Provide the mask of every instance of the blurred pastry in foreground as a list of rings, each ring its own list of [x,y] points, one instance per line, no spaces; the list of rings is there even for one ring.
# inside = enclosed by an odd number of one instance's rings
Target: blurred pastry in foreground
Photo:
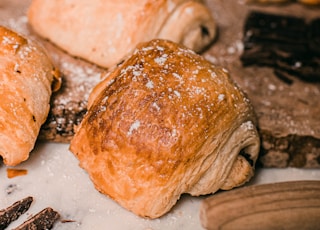
[[[49,110],[50,104],[49,104],[52,91],[58,89],[60,85],[60,80],[58,72],[54,67],[50,59],[43,48],[36,43],[22,36],[7,28],[0,26],[0,99],[1,97],[0,106],[0,155],[6,165],[14,166],[26,160],[36,141],[41,126],[46,120]]]
[[[244,184],[253,176],[255,163],[259,152],[260,141],[255,125],[255,116],[249,101],[244,94],[233,82],[224,68],[214,66],[191,50],[172,42],[164,40],[153,40],[147,43],[140,44],[123,63],[107,75],[104,80],[93,89],[88,102],[88,111],[71,142],[70,149],[80,161],[80,166],[88,172],[96,188],[136,214],[144,217],[157,218],[169,211],[184,192],[195,196],[213,193],[220,189],[229,189]]]
[[[29,21],[35,31],[43,37],[48,39],[70,54],[84,59],[103,67],[110,67],[120,62],[128,52],[132,50],[138,43],[150,40],[156,38],[168,39],[183,44],[196,51],[201,51],[210,44],[216,35],[216,25],[208,8],[200,0],[177,0],[169,1],[165,0],[153,1],[149,0],[129,1],[97,0],[88,1],[84,0],[61,0],[57,1],[45,0],[33,0],[29,9],[28,15]]]

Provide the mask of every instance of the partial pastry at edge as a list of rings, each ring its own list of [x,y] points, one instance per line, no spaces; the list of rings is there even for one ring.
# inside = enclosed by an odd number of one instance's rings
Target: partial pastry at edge
[[[26,160],[29,156],[30,151],[33,149],[41,126],[46,120],[49,110],[50,104],[49,104],[52,91],[58,89],[60,85],[59,73],[54,67],[50,59],[43,48],[36,43],[22,36],[7,28],[0,26],[0,99],[0,155],[6,165],[14,166]]]
[[[183,44],[196,51],[200,51],[210,44],[216,35],[216,24],[208,8],[199,0],[160,0],[156,1],[146,0],[123,1],[103,0],[93,0],[89,2],[84,0],[60,0],[56,1],[46,0],[33,0],[29,9],[28,16],[29,22],[34,30],[43,37],[48,39],[72,55],[79,57],[103,67],[110,67],[120,62],[128,52],[132,51],[137,44],[141,42],[145,42],[155,38],[160,38],[167,39]]]
[[[249,101],[244,94],[233,82],[225,69],[213,65],[189,49],[172,42],[164,40],[153,40],[147,43],[140,44],[122,64],[106,75],[104,80],[95,87],[90,96],[88,110],[71,142],[70,149],[79,160],[80,166],[87,171],[97,190],[109,196],[127,209],[140,216],[152,218],[160,217],[170,210],[184,192],[195,196],[213,193],[220,189],[228,189],[245,184],[252,176],[260,145],[260,141],[255,125],[255,116]]]

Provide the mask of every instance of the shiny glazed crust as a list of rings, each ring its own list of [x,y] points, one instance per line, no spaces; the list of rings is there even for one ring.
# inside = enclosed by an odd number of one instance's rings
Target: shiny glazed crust
[[[14,32],[7,28],[0,26],[0,100],[0,155],[6,165],[14,166],[27,159],[30,152],[33,148],[41,126],[44,122],[48,114],[53,82],[59,79],[58,72],[54,68],[49,58],[43,49],[38,45],[32,41]]]
[[[88,172],[97,189],[115,200],[129,210],[143,217],[156,218],[168,212],[177,201],[182,193],[197,195],[213,193],[219,189],[229,189],[242,184],[252,177],[259,149],[259,139],[255,125],[255,118],[249,101],[236,85],[232,82],[225,69],[214,66],[200,56],[178,44],[163,40],[153,40],[138,46],[125,62],[106,75],[104,80],[94,88],[90,96],[88,111],[71,142],[70,149],[80,161],[80,165]]]
[[[108,68],[120,62],[127,53],[131,51],[138,43],[156,38],[169,39],[186,45],[194,50],[199,51],[208,45],[212,41],[216,34],[216,24],[206,6],[198,0],[191,1],[189,0],[135,0],[125,1],[103,0],[93,0],[89,1],[83,0],[33,0],[29,9],[28,15],[29,21],[35,31],[40,35],[48,39],[72,55],[85,59],[100,66]]]

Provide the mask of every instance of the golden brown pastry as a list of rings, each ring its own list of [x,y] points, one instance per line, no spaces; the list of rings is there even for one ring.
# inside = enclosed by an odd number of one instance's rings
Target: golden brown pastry
[[[120,62],[124,56],[136,46],[139,42],[148,41],[154,38],[160,38],[169,39],[183,44],[197,51],[201,51],[205,47],[212,41],[216,34],[216,25],[207,7],[199,0],[135,0],[125,1],[103,0],[93,0],[89,1],[85,0],[33,0],[28,13],[29,21],[35,31],[42,36],[48,39],[72,55],[80,57],[104,67],[110,67]]]
[[[189,49],[172,42],[161,40],[154,40],[141,44],[125,62],[107,75],[105,79],[94,88],[90,96],[88,111],[71,142],[70,149],[80,161],[80,165],[88,172],[97,189],[101,192],[108,195],[129,210],[143,217],[157,218],[169,211],[183,193],[188,193],[195,196],[212,193],[220,189],[229,189],[243,184],[252,177],[259,149],[259,139],[255,125],[255,118],[249,101],[241,91],[231,80],[226,70],[213,65]]]
[[[52,91],[52,83],[58,83],[59,79],[59,74],[52,64],[44,49],[34,42],[26,38],[7,28],[0,26],[0,99],[0,155],[6,165],[14,166],[27,159],[30,152],[33,148],[41,126],[46,119],[49,109],[49,103]],[[59,87],[59,83],[55,86]]]

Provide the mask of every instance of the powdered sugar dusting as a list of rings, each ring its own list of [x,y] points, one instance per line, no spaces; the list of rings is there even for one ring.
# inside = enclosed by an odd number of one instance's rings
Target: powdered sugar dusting
[[[247,130],[254,130],[255,128],[254,123],[253,125],[252,121],[247,121],[243,123],[242,122],[241,127],[246,129]]]
[[[166,60],[167,62],[168,55],[166,54],[161,55],[163,56],[157,57],[153,60],[158,64],[161,65],[165,64]]]
[[[160,110],[160,106],[155,102],[153,102],[152,105],[159,113]]]
[[[137,120],[133,123],[131,124],[133,125],[131,125],[127,134],[129,136],[131,136],[134,130],[137,130],[140,126],[140,122],[141,121]]]
[[[224,100],[225,99],[225,95],[223,94],[219,94],[218,97],[218,101],[220,102]]]
[[[184,80],[183,79],[182,76],[176,73],[171,74],[177,79],[180,81]]]
[[[188,130],[199,125],[204,125],[202,121],[208,121],[215,118],[217,113],[221,113],[216,108],[222,102],[229,106],[233,106],[230,103],[240,100],[237,97],[233,98],[224,92],[227,90],[233,90],[233,85],[223,84],[228,81],[227,70],[222,68],[217,67],[207,62],[203,62],[203,59],[187,49],[178,48],[174,53],[170,48],[157,41],[154,41],[146,46],[135,50],[132,56],[117,69],[121,73],[116,78],[116,84],[114,89],[124,95],[128,95],[132,100],[132,105],[129,104],[125,113],[131,123],[125,132],[130,137],[136,130],[141,129],[148,135],[148,130],[154,130],[149,133],[159,133],[154,131],[155,127],[162,129],[162,135],[159,141],[166,145],[175,142],[181,136],[177,135],[183,130]],[[208,138],[209,134],[205,132],[201,134],[204,138]],[[134,110],[136,107],[140,107],[138,111]],[[199,135],[194,132],[189,135]],[[194,119],[200,122],[193,122]],[[175,125],[174,130],[171,125]]]
[[[181,95],[179,91],[175,90],[174,89],[174,93],[177,97],[181,97]]]
[[[137,70],[134,70],[133,73],[134,77],[135,75],[136,77],[141,75],[141,71]]]
[[[147,88],[151,89],[155,88],[154,87],[153,83],[150,79],[146,85]]]
[[[0,42],[4,45],[10,44],[8,45],[14,44],[14,40],[13,37],[9,37],[6,36],[2,37],[2,42]]]
[[[87,100],[92,89],[100,80],[101,73],[94,68],[89,65],[79,65],[78,63],[70,62],[62,62],[59,68],[65,79],[65,84],[68,84],[67,87],[69,86],[72,90],[69,90],[60,96],[57,95],[56,100],[59,100],[60,103],[65,103],[77,99],[78,95],[82,95],[82,99]]]

